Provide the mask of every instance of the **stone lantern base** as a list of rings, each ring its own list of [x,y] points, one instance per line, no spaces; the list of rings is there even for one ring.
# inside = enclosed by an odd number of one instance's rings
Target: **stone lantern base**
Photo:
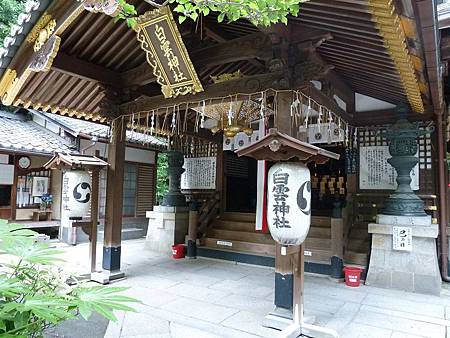
[[[369,268],[366,280],[366,285],[387,288],[398,289],[408,291],[428,294],[439,295],[441,290],[441,279],[436,252],[436,239],[438,235],[438,224],[431,224],[431,216],[403,216],[377,215],[377,223],[369,224],[368,231],[372,236],[372,244]],[[393,250],[393,226],[398,226],[411,227],[412,231],[412,251],[401,251]]]
[[[163,253],[172,254],[171,246],[175,244],[181,244],[185,243],[185,237],[188,231],[189,217],[189,210],[187,207],[159,206],[155,206],[153,211],[147,211],[146,216],[149,220],[146,241],[146,248],[152,251]]]

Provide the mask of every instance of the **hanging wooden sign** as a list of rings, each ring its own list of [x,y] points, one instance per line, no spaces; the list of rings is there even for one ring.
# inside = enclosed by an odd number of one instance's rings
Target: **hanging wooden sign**
[[[162,92],[165,98],[175,97],[179,95],[193,94],[204,91],[189,56],[175,21],[169,8],[163,7],[145,13],[137,19],[137,24],[134,29],[137,31],[137,38],[146,54],[147,61],[152,68],[157,81],[162,87]]]

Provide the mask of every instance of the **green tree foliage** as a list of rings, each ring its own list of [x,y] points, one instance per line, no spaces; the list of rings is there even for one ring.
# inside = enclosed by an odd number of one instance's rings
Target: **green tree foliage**
[[[168,161],[167,154],[163,153],[159,153],[158,155],[157,166],[157,180],[156,195],[157,203],[160,204],[164,196],[168,191],[168,185],[169,181],[168,172]]]
[[[20,225],[8,224],[5,220],[0,220],[0,255],[2,262],[0,269],[0,337],[28,337],[32,338],[43,337],[43,333],[46,329],[63,321],[80,315],[87,320],[93,311],[111,320],[116,321],[113,310],[135,311],[126,303],[137,302],[135,299],[118,294],[126,289],[122,287],[94,286],[84,283],[76,283],[73,287],[65,283],[70,276],[57,266],[62,261],[57,257],[61,252],[52,248],[46,243],[36,242],[36,233],[30,230],[20,228]]]
[[[9,35],[11,25],[15,23],[20,12],[23,11],[25,0],[0,0],[0,48],[3,44],[4,38]]]
[[[241,19],[246,19],[258,26],[269,26],[273,24],[281,22],[287,24],[289,15],[297,16],[300,8],[300,3],[308,0],[167,0],[163,3],[151,0],[143,0],[157,7],[170,4],[174,4],[175,8],[174,11],[179,13],[179,22],[182,23],[188,18],[196,21],[200,14],[206,16],[213,12],[219,13],[217,19],[220,23],[225,20],[231,22]],[[122,10],[118,17],[120,19],[125,19],[128,25],[132,27],[136,22],[134,18],[136,11],[134,6],[127,3],[126,0],[119,0],[122,6]]]

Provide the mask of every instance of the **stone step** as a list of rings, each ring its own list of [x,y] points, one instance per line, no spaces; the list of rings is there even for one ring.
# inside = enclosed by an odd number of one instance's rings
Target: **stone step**
[[[211,248],[218,248],[226,250],[238,251],[269,256],[275,256],[275,244],[269,244],[248,242],[244,241],[230,240],[225,240],[217,238],[211,238],[207,237],[201,241],[204,246]]]
[[[368,256],[367,254],[351,251],[347,251],[344,255],[344,263],[347,264],[359,265],[362,266],[367,267],[368,263]]]
[[[325,238],[331,238],[331,228],[323,227],[319,227],[311,225],[311,226],[308,233],[308,237]]]
[[[201,246],[203,247],[232,252],[238,252],[272,257],[275,256],[275,244],[266,244],[232,240],[223,240],[216,238],[210,238],[208,237],[201,240]],[[318,262],[330,264],[331,251],[326,249],[310,248],[306,242],[305,255],[305,261],[312,262]]]
[[[331,227],[331,219],[330,217],[320,216],[312,216],[311,219],[311,226],[320,227]]]
[[[219,238],[226,240],[237,240],[256,243],[262,243],[273,244],[274,242],[270,234],[266,233],[256,232],[235,231],[231,230],[213,228],[207,232],[207,237]]]
[[[316,249],[326,250],[330,250],[331,248],[331,239],[318,238],[310,237],[308,236],[305,241],[305,244],[307,248]]]
[[[255,230],[255,225],[254,221],[252,222],[233,221],[221,219],[217,219],[214,223],[212,227],[212,228],[217,229],[228,230],[233,231],[254,232]]]
[[[146,230],[139,228],[124,228],[126,229],[122,229],[122,240],[127,240],[145,238],[146,236]],[[102,241],[103,241],[104,235],[104,231],[99,229],[98,234],[98,239]]]
[[[254,224],[256,219],[256,215],[255,213],[251,213],[231,212],[225,212],[221,215],[220,219],[223,220],[231,221],[244,222],[250,222]]]

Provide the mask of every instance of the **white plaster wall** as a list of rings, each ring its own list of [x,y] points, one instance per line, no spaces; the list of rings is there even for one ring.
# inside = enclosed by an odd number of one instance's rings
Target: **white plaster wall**
[[[355,94],[355,108],[356,112],[375,111],[373,110],[390,109],[395,108],[395,105],[391,103],[387,102],[371,97],[362,94],[356,93]]]
[[[134,148],[128,147],[126,147],[125,156],[125,160],[129,162],[133,162],[149,164],[154,164],[155,162],[155,152],[143,149]]]
[[[43,167],[44,164],[49,161],[51,157],[35,155],[34,155],[29,156],[29,157],[31,161],[30,168],[36,168]]]
[[[132,162],[150,164],[155,164],[155,152],[150,150],[143,149],[130,147],[127,146],[125,152],[125,161]],[[94,155],[96,150],[100,150],[100,156],[107,159],[108,151],[108,144],[104,143],[97,142],[94,146],[86,151],[86,154]],[[89,140],[82,139],[80,142],[80,149],[86,148],[88,146],[93,143]]]

